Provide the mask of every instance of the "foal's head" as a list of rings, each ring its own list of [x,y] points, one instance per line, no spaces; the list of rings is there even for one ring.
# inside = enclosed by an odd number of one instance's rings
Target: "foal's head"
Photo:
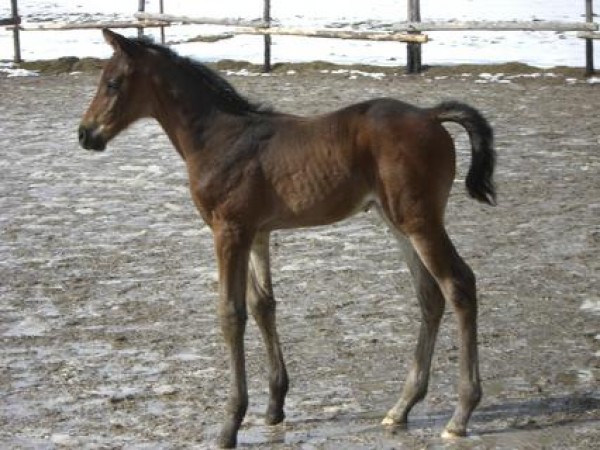
[[[104,28],[103,33],[105,40],[114,48],[114,53],[106,65],[102,73],[96,94],[83,117],[79,129],[79,142],[85,149],[101,151],[111,139],[137,119],[150,115],[149,86],[147,77],[142,76],[144,68],[148,65],[148,58],[152,56],[139,41],[129,39]]]
[[[82,120],[79,130],[79,140],[83,148],[94,150],[103,150],[111,139],[137,119],[152,116],[161,121],[160,116],[168,115],[177,106],[186,105],[182,110],[187,119],[194,116],[192,122],[198,122],[198,116],[208,117],[215,109],[228,114],[241,115],[270,112],[260,105],[252,103],[238,93],[229,82],[206,66],[189,58],[179,56],[168,48],[138,39],[129,39],[106,29],[102,31],[106,40],[114,48],[114,54],[107,63],[102,73],[96,94]]]

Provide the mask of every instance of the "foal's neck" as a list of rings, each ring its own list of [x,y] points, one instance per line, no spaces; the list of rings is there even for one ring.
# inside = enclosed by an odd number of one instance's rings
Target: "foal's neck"
[[[159,122],[180,155],[185,159],[188,152],[198,147],[207,129],[218,115],[227,114],[220,109],[213,98],[214,94],[190,75],[183,71],[170,71],[166,70],[158,74],[151,76],[153,111],[153,117]]]

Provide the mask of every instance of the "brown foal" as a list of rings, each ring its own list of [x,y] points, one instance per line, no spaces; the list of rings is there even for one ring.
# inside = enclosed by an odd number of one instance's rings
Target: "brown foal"
[[[201,215],[213,232],[219,272],[219,315],[223,334],[230,353],[231,389],[218,445],[229,448],[235,446],[248,403],[244,354],[244,334],[249,308],[261,331],[268,352],[270,397],[265,419],[272,425],[284,420],[284,402],[289,383],[275,322],[275,307],[269,263],[269,234],[276,229],[324,225],[338,221],[371,206],[377,209],[404,248],[422,311],[422,321],[412,367],[400,397],[382,422],[387,425],[404,424],[413,405],[426,395],[435,340],[446,302],[453,306],[458,316],[460,348],[459,400],[455,411],[443,434],[447,436],[465,436],[468,419],[481,398],[476,326],[477,306],[474,274],[457,252],[444,228],[444,211],[455,175],[455,152],[452,139],[441,123],[447,121],[459,123],[469,132],[472,148],[472,159],[466,182],[468,193],[476,199],[494,205],[495,195],[492,179],[495,161],[492,128],[476,109],[459,102],[445,102],[426,110],[387,97],[351,105],[335,112],[312,117],[300,117],[266,110],[247,101],[224,79],[200,63],[179,56],[167,48],[139,39],[129,39],[105,29],[104,38],[115,49],[101,76],[98,90],[81,122],[78,139],[85,149],[102,150],[111,139],[140,117],[154,117],[160,124],[187,165],[192,198]]]

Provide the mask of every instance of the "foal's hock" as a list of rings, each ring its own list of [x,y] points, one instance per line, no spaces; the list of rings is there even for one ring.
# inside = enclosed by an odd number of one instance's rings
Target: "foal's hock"
[[[164,47],[104,30],[104,37],[115,51],[101,75],[98,90],[79,126],[79,139],[83,148],[100,151],[117,134],[139,118],[152,117],[158,121],[187,165],[191,194],[198,211],[213,231],[219,274],[219,316],[231,363],[231,387],[219,443],[223,447],[234,447],[248,404],[243,342],[248,308],[254,317],[262,333],[268,353],[270,398],[265,418],[270,425],[284,420],[284,402],[288,387],[288,377],[275,324],[275,307],[269,263],[269,236],[272,230],[329,224],[370,206],[378,210],[402,245],[414,282],[423,317],[412,367],[399,399],[382,422],[387,425],[404,424],[413,405],[426,395],[434,343],[446,302],[453,306],[458,317],[460,352],[459,400],[454,413],[443,434],[449,436],[465,436],[468,419],[481,398],[477,348],[475,276],[467,264],[461,259],[444,228],[444,212],[455,173],[455,153],[452,139],[441,123],[448,121],[462,125],[471,136],[472,159],[466,180],[468,193],[476,199],[493,205],[496,199],[492,179],[495,159],[492,128],[476,109],[459,102],[446,102],[432,108],[419,108],[387,97],[355,104],[330,113],[307,118],[267,110],[246,100],[224,79],[200,63],[181,57]]]

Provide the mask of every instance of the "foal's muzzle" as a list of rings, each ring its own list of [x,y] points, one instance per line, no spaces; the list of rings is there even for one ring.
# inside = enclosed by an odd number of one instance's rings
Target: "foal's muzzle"
[[[82,147],[87,150],[102,151],[106,148],[106,141],[104,137],[96,129],[82,125],[79,126],[78,132],[78,136],[79,142]]]

